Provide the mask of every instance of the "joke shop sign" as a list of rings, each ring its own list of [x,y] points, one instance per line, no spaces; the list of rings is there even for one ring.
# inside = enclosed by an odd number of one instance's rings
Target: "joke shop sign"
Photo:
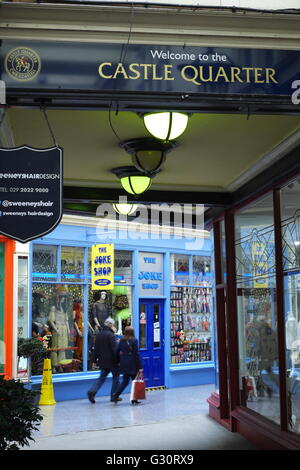
[[[92,290],[112,290],[114,287],[114,244],[98,244],[92,246]]]
[[[1,43],[1,78],[8,88],[33,88],[65,91],[69,90],[143,92],[152,93],[186,93],[207,94],[205,93],[260,95],[291,95],[292,83],[299,78],[300,60],[300,51],[285,50],[207,47],[130,44],[110,44],[45,41],[16,40],[4,39]]]
[[[63,157],[61,148],[36,149],[25,146],[15,148],[0,148],[1,163],[0,168],[0,233],[13,239],[24,243],[45,235],[53,230],[61,220],[62,214],[62,203]]]
[[[139,270],[138,275],[139,295],[140,297],[147,296],[163,296],[163,254],[152,253],[144,252],[139,252]]]

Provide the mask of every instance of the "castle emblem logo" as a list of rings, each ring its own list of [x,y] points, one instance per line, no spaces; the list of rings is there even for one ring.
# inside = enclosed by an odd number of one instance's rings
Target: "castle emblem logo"
[[[5,68],[7,73],[14,79],[20,81],[28,81],[33,79],[37,76],[40,71],[41,67],[41,61],[39,56],[34,50],[27,48],[17,47],[19,48],[12,49],[7,55],[5,59]]]

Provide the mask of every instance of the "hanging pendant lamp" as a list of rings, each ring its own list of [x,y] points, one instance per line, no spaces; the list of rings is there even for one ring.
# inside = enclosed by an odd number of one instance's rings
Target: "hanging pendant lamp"
[[[150,176],[140,172],[134,167],[130,166],[121,167],[115,168],[111,170],[120,180],[122,186],[124,190],[130,194],[137,195],[141,194],[150,188],[152,181],[154,175]]]
[[[144,124],[149,133],[158,139],[166,141],[173,140],[182,135],[185,130],[187,126],[188,120],[188,114],[184,113],[176,112],[157,112],[155,113],[147,113],[143,115]]]

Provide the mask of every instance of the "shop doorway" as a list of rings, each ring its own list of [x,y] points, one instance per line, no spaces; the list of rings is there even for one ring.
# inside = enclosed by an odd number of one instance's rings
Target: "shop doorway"
[[[140,352],[143,362],[145,382],[146,382],[146,387],[155,387],[164,385],[164,300],[140,299],[139,304],[139,342]]]

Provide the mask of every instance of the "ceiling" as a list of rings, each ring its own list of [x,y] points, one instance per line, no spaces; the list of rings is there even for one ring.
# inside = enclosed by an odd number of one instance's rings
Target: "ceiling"
[[[153,180],[151,190],[202,191],[227,191],[229,186],[283,140],[300,128],[300,120],[298,116],[276,115],[252,115],[248,120],[246,115],[214,114],[194,114],[190,117],[187,130],[178,140],[179,145],[168,154],[163,169]],[[115,175],[111,173],[111,168],[132,164],[130,155],[119,146],[119,142],[129,139],[149,136],[141,118],[134,112],[114,112],[87,110],[50,110],[46,112],[57,143],[64,149],[64,185],[80,186],[120,188],[120,184]],[[40,110],[15,108],[8,111],[9,118],[16,146],[26,144],[37,148],[52,147],[53,143],[44,115]]]

